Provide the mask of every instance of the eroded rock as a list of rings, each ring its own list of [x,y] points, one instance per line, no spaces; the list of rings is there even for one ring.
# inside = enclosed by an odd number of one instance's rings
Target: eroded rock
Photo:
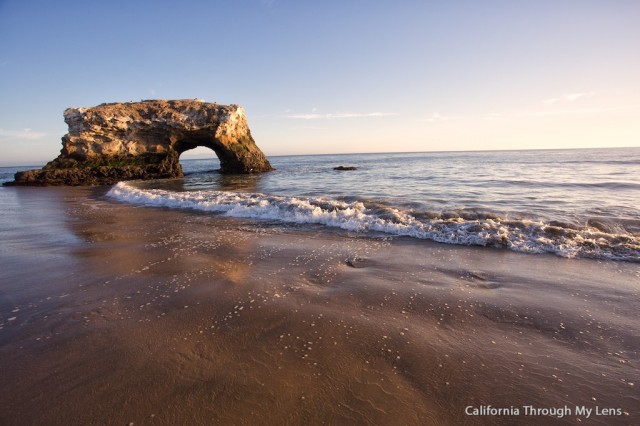
[[[254,173],[270,171],[272,167],[253,139],[249,130],[243,108],[236,105],[222,105],[195,100],[151,100],[136,102],[102,104],[92,108],[69,108],[63,114],[70,131],[62,138],[63,147],[59,156],[40,169],[16,173],[14,185],[87,185],[110,184],[124,180],[182,177],[183,173],[178,159],[182,152],[200,146],[211,148],[220,160],[221,173],[231,174]]]

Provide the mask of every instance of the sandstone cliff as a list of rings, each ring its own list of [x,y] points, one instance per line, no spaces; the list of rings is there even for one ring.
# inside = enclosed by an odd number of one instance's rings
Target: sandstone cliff
[[[272,170],[271,166],[252,138],[243,109],[236,105],[220,105],[199,100],[146,100],[148,101],[104,104],[91,108],[69,108],[63,114],[70,131],[62,139],[63,147],[59,156],[41,169],[17,173],[13,184],[32,185],[82,185],[111,184],[121,180],[183,177],[178,158],[182,152],[200,146],[210,147],[220,159],[221,173],[254,173]]]

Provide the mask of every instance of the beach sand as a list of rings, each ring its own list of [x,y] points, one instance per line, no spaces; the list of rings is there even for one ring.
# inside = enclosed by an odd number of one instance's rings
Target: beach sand
[[[105,188],[3,188],[0,264],[0,424],[136,424],[383,424],[387,425],[536,424],[640,424],[640,318],[640,272],[637,264],[560,258],[550,255],[528,255],[497,249],[452,246],[401,238],[367,238],[325,228],[267,224],[186,211],[136,207],[104,199]],[[473,416],[464,411],[485,406],[519,409],[519,415]],[[526,415],[524,406],[548,409],[567,406],[572,413],[559,417]],[[589,418],[576,412],[576,406],[594,410]]]

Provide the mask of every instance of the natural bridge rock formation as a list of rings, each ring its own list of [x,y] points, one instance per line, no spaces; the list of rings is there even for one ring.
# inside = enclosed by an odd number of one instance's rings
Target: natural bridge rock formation
[[[272,170],[271,166],[252,138],[243,109],[236,105],[220,105],[199,100],[146,100],[148,101],[104,104],[91,108],[69,108],[64,113],[64,118],[69,127],[69,133],[62,138],[63,147],[59,156],[41,169],[16,173],[14,185],[85,185],[110,184],[123,180],[183,177],[179,157],[182,152],[200,146],[211,148],[219,159],[222,173],[254,173]]]

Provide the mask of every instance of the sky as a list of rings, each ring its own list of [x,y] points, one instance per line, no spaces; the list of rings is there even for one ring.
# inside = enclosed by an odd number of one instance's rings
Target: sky
[[[301,154],[614,147],[640,147],[640,0],[405,1],[345,0],[306,1],[252,0],[222,1],[64,1],[0,0],[0,166],[42,164],[58,155],[67,129],[62,113],[66,108],[145,99],[176,99],[201,98],[211,102],[244,106],[255,142],[268,155]],[[184,158],[213,154],[201,148],[183,154]]]

